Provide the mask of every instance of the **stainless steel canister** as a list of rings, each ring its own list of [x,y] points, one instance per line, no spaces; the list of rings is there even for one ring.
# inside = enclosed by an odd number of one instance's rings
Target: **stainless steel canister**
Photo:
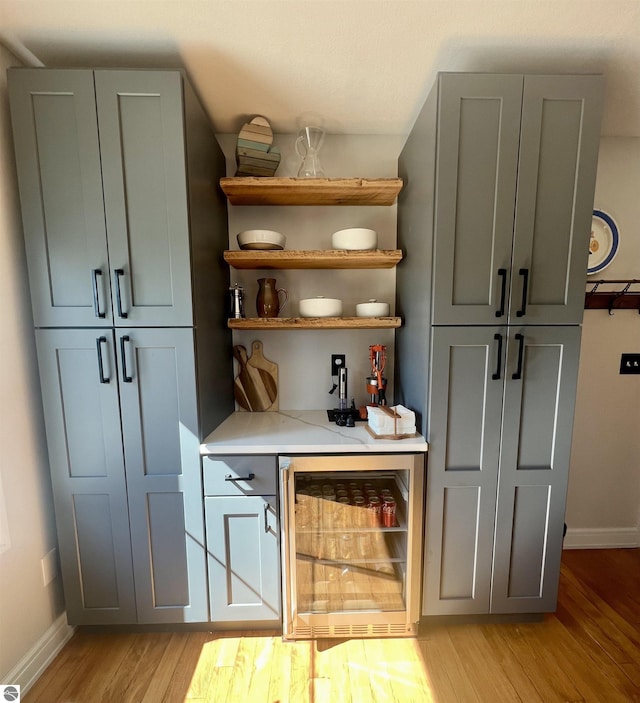
[[[244,305],[244,291],[243,287],[236,283],[234,286],[229,288],[229,295],[230,299],[229,310],[230,310],[229,317],[238,319],[245,318]]]

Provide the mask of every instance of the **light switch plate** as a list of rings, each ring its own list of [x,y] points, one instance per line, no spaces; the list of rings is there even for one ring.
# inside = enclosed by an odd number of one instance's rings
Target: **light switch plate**
[[[621,355],[620,374],[636,374],[640,375],[640,353],[624,353]]]

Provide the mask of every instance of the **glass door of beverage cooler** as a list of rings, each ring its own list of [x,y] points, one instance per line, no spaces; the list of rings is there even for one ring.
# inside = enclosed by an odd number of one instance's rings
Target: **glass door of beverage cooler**
[[[424,458],[421,454],[280,457],[283,568],[284,634],[287,639],[340,636],[395,636],[413,634],[419,617]]]

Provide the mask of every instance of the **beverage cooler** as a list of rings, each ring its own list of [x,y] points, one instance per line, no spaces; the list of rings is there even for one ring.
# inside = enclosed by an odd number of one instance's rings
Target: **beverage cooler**
[[[416,634],[420,611],[420,596],[423,517],[424,454],[387,454],[373,455],[280,457],[283,588],[283,634],[286,639],[404,636]]]

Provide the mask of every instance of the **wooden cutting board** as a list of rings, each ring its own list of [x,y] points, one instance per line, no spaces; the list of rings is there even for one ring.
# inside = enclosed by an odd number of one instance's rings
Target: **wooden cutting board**
[[[233,353],[239,365],[239,371],[234,383],[234,391],[236,400],[243,409],[253,411],[279,410],[278,398],[278,365],[264,358],[262,342],[256,340],[252,345],[252,355],[248,359],[245,347],[241,345],[234,346]]]

